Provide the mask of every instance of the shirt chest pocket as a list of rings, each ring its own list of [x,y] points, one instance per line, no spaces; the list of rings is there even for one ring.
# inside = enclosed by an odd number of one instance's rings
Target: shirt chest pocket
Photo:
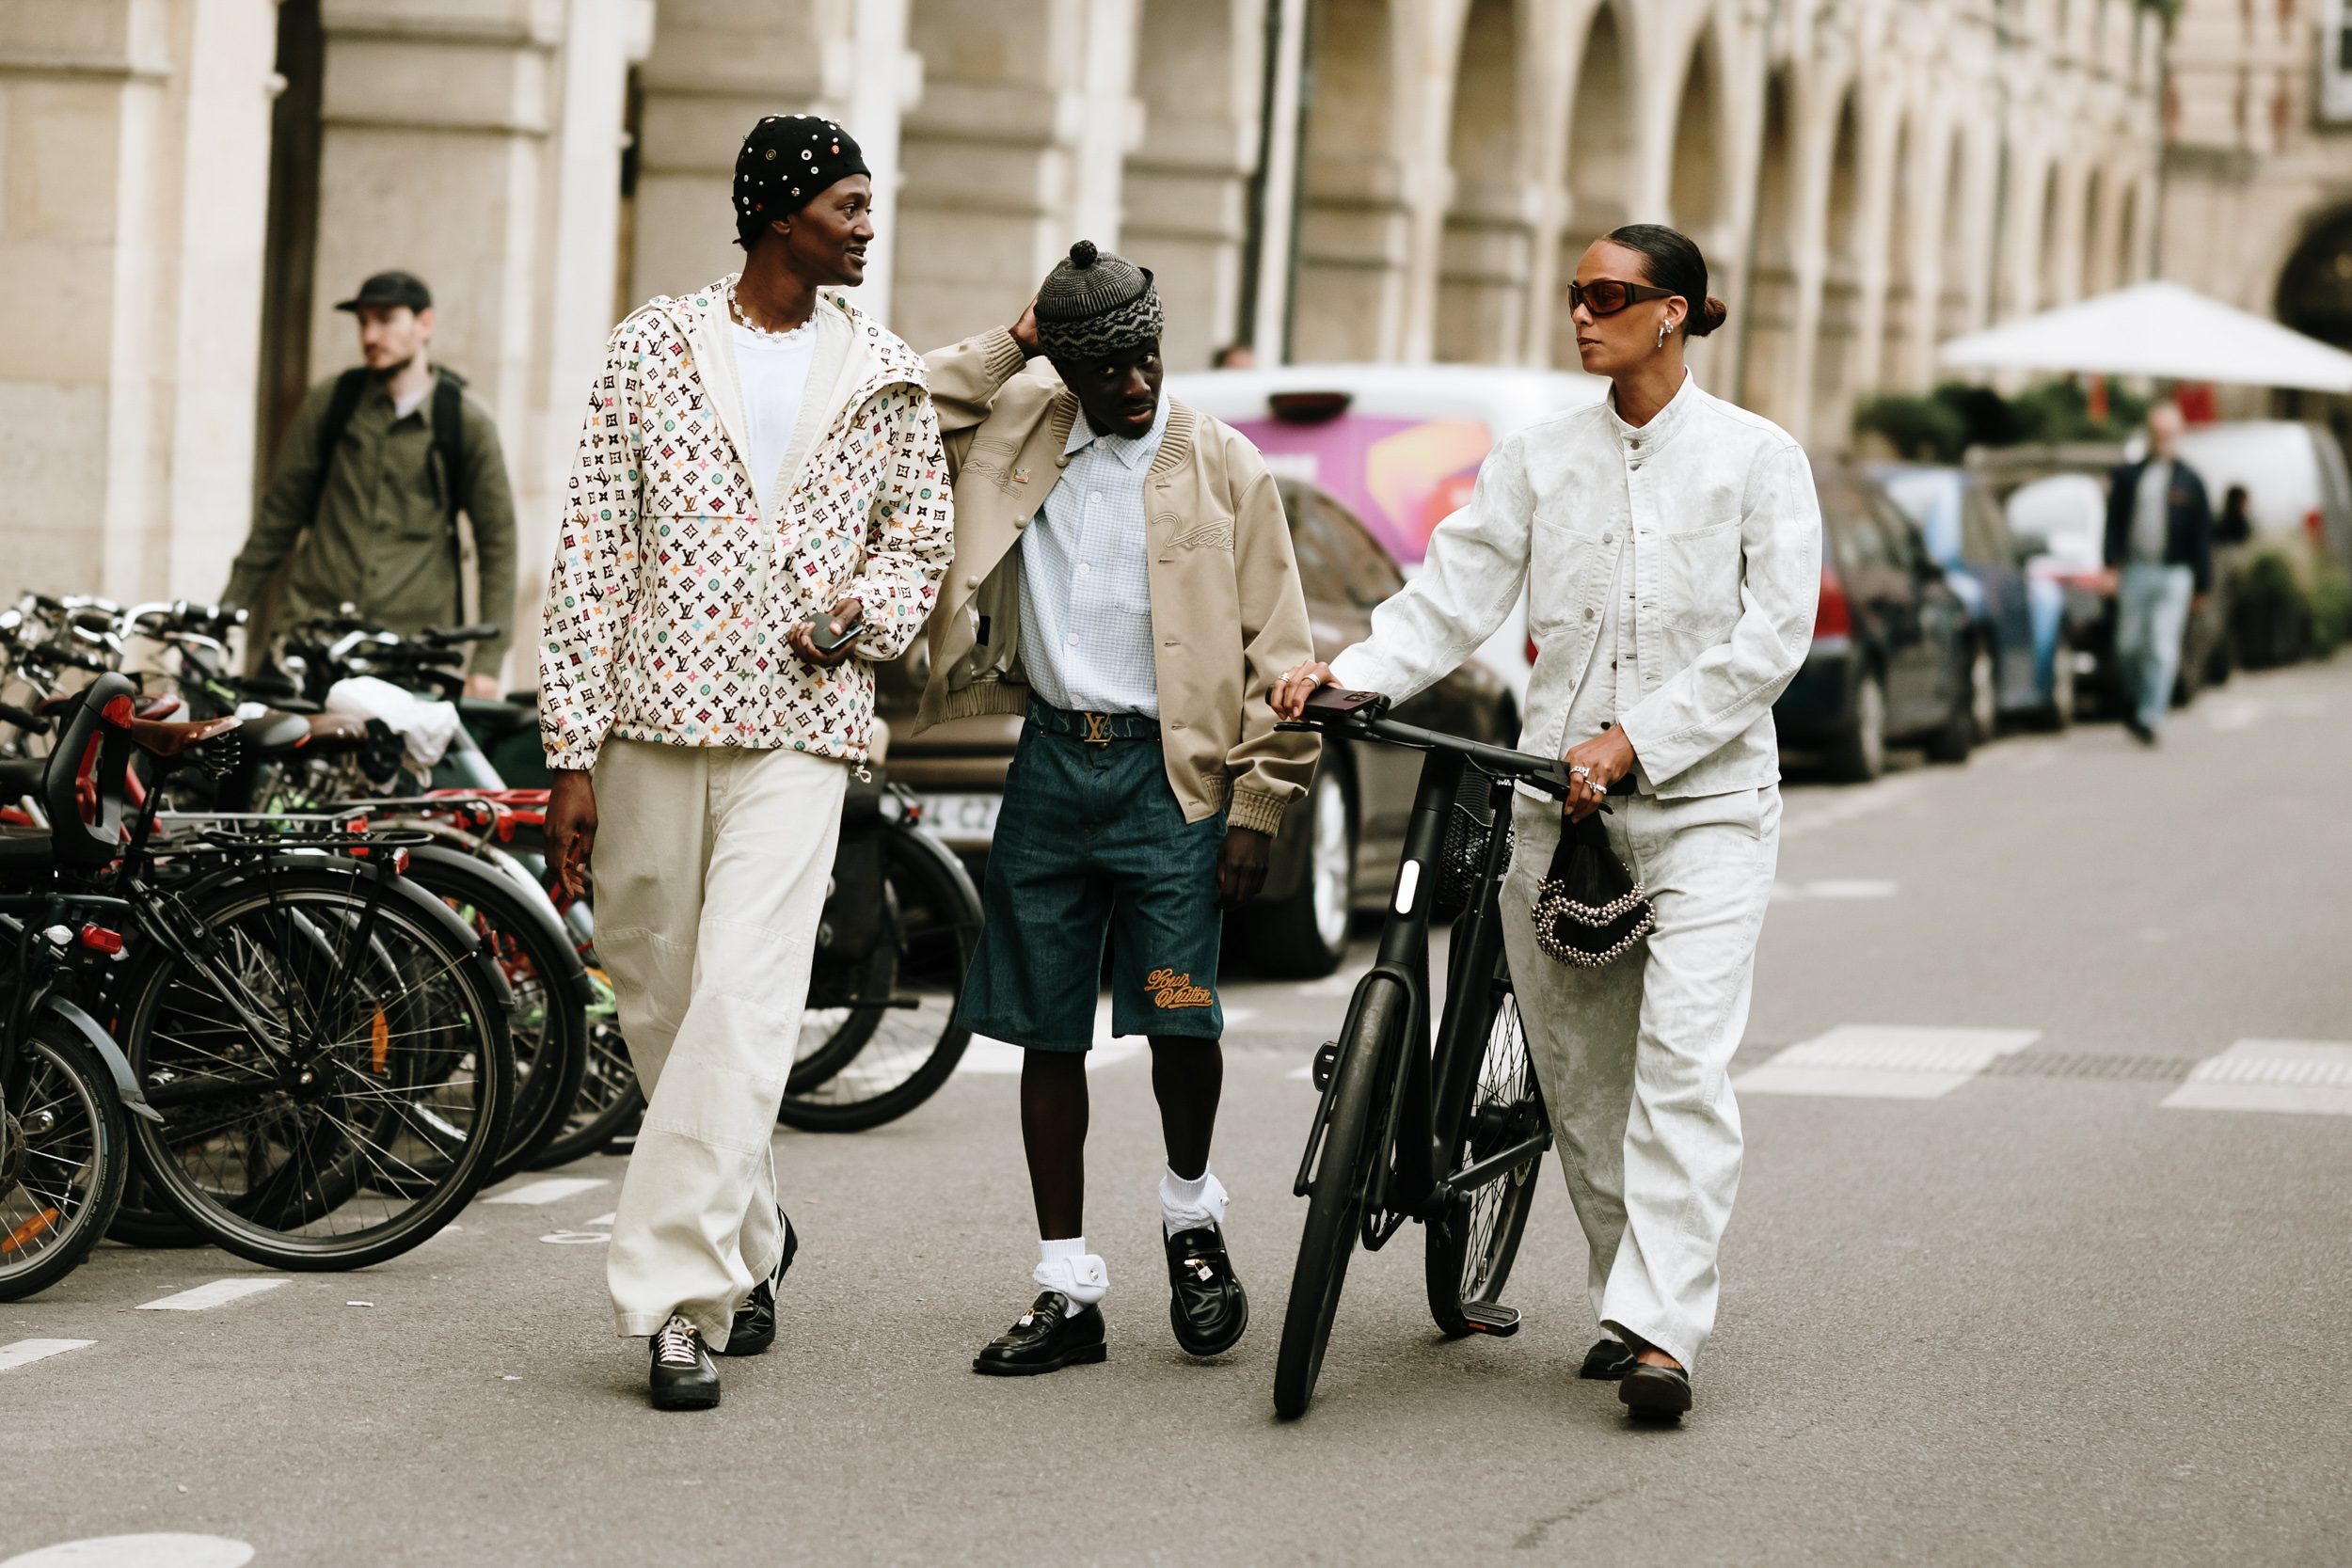
[[[1742,544],[1740,519],[1736,518],[1694,529],[1653,533],[1655,570],[1650,577],[1657,611],[1666,626],[1720,640],[1741,614]]]
[[[1578,620],[1580,610],[1597,602],[1598,589],[1584,579],[1602,563],[1605,546],[1598,528],[1589,531],[1572,525],[1564,515],[1551,515],[1539,509],[1532,532],[1530,550],[1530,622],[1532,630],[1544,633]]]

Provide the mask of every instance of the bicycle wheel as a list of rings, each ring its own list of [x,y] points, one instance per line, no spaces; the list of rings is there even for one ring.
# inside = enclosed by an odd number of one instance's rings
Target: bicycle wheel
[[[809,1132],[860,1132],[902,1117],[936,1093],[952,1074],[971,1037],[954,1022],[954,1006],[977,943],[982,915],[977,894],[954,852],[918,830],[894,825],[884,835],[884,931],[872,955],[857,969],[813,976],[795,1066],[777,1118],[785,1125]]]
[[[1425,1273],[1429,1307],[1439,1329],[1451,1338],[1475,1332],[1511,1334],[1518,1328],[1518,1313],[1496,1305],[1508,1278],[1532,1207],[1542,1155],[1537,1151],[1499,1177],[1459,1196],[1445,1213],[1433,1216],[1426,1227]],[[1497,985],[1476,1082],[1457,1126],[1439,1131],[1440,1169],[1450,1175],[1541,1133],[1548,1125],[1514,996]]]
[[[501,996],[466,942],[416,889],[374,889],[361,876],[326,869],[277,871],[217,888],[188,911],[209,938],[201,947],[159,944],[128,990],[125,1046],[135,1071],[165,1123],[140,1122],[133,1132],[152,1181],[215,1243],[250,1261],[291,1270],[350,1269],[388,1260],[427,1239],[469,1202],[489,1174],[508,1128],[515,1070]],[[367,943],[357,938],[374,903]]]
[[[508,1134],[485,1181],[494,1182],[532,1164],[563,1132],[580,1087],[589,1057],[586,1010],[570,988],[570,955],[494,865],[420,852],[412,856],[406,878],[448,905],[480,937],[515,995],[509,1026],[516,1065],[516,1087]]]
[[[582,1077],[563,1127],[532,1163],[533,1169],[552,1168],[598,1152],[644,1108],[627,1046],[617,1023],[617,1009],[610,977],[593,965],[587,972],[597,997],[585,1010],[587,1046]]]
[[[1391,1065],[1410,1014],[1409,997],[1394,980],[1376,974],[1367,979],[1332,1069],[1336,1077],[1310,1196],[1310,1205],[1286,1307],[1275,1378],[1275,1406],[1279,1416],[1291,1419],[1305,1414],[1314,1390],[1343,1282],[1357,1242],[1373,1174],[1386,1153],[1374,1134]]]
[[[123,1195],[132,1152],[124,1112],[104,1065],[77,1037],[54,1020],[42,1020],[22,1042],[24,1087],[20,1100],[0,1109],[6,1119],[5,1138],[0,1143],[0,1301],[15,1301],[45,1290],[77,1267],[107,1229]]]

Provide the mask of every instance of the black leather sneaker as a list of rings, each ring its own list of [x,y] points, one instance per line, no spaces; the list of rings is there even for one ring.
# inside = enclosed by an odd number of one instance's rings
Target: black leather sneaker
[[[1030,1307],[1005,1333],[987,1344],[972,1363],[977,1373],[1008,1376],[1035,1375],[1057,1370],[1066,1366],[1100,1363],[1106,1359],[1104,1323],[1098,1305],[1089,1304],[1071,1315],[1069,1298],[1057,1291],[1041,1291]]]
[[[1604,1338],[1597,1342],[1587,1353],[1578,1374],[1580,1378],[1599,1381],[1621,1381],[1636,1363],[1637,1352],[1618,1340]]]
[[[755,1284],[749,1297],[736,1309],[731,1322],[728,1341],[719,1354],[730,1356],[758,1355],[771,1348],[776,1335],[776,1293],[797,1253],[798,1240],[788,1218],[778,1212],[783,1221],[784,1238],[780,1259],[771,1275]]]
[[[699,1331],[683,1316],[675,1314],[649,1340],[650,1359],[649,1382],[652,1405],[659,1410],[707,1409],[718,1405],[722,1395],[718,1374]]]
[[[1232,1268],[1221,1232],[1216,1226],[1184,1229],[1166,1239],[1171,1286],[1170,1323],[1181,1347],[1195,1356],[1213,1356],[1228,1352],[1242,1337],[1249,1322],[1247,1293]]]

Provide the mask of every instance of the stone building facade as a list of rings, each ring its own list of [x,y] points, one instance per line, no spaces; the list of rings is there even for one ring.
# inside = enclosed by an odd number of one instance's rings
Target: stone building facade
[[[876,168],[882,234],[863,302],[920,347],[1010,319],[1073,237],[1116,245],[1155,269],[1168,304],[1170,365],[1198,369],[1221,343],[1251,341],[1262,359],[1574,363],[1562,293],[1583,245],[1622,221],[1669,220],[1701,241],[1732,322],[1697,357],[1704,382],[1834,450],[1864,392],[1927,386],[1941,339],[2147,275],[2156,255],[2163,24],[2139,0],[0,0],[0,267],[18,322],[0,400],[30,440],[0,504],[12,583],[134,598],[216,594],[245,531],[257,465],[306,384],[351,362],[351,326],[330,308],[370,272],[397,264],[428,278],[440,301],[436,357],[463,370],[501,419],[523,524],[520,602],[484,612],[531,617],[588,376],[608,327],[637,300],[706,283],[734,264],[725,188],[739,135],[759,113],[814,109],[844,120]]]

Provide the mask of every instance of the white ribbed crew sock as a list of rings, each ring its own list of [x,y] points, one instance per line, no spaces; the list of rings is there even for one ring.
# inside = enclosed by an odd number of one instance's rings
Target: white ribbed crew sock
[[[1158,1191],[1162,1209],[1165,1234],[1169,1237],[1184,1229],[1214,1226],[1222,1229],[1228,1204],[1228,1193],[1205,1165],[1200,1177],[1189,1180],[1177,1176],[1171,1168],[1165,1170]]]
[[[1082,1307],[1100,1302],[1107,1292],[1107,1276],[1103,1259],[1087,1252],[1085,1238],[1081,1237],[1040,1241],[1040,1259],[1033,1273],[1033,1280],[1042,1289],[1060,1291],[1070,1300],[1069,1316],[1074,1316]]]

